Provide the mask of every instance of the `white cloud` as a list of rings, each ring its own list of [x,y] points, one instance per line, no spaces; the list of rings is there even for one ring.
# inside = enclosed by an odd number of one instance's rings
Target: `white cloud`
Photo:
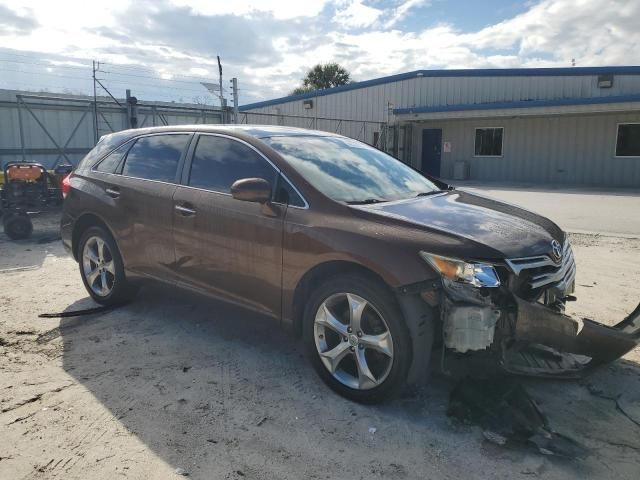
[[[575,58],[579,65],[633,64],[639,62],[640,32],[637,27],[640,16],[640,3],[636,0],[619,1],[595,0],[543,0],[524,13],[473,33],[462,35],[461,41],[477,50],[489,48],[515,49],[525,64],[539,55],[548,56],[554,62],[568,65],[571,59]]]
[[[362,0],[351,0],[340,6],[337,10],[333,20],[343,26],[353,28],[367,27],[373,25],[383,13],[383,10],[371,7],[363,4]]]
[[[425,6],[430,4],[432,2],[429,0],[405,0],[397,7],[392,11],[389,20],[385,22],[384,26],[387,28],[393,27],[395,25],[406,17],[411,9],[420,6]]]
[[[172,3],[179,6],[188,6],[196,13],[204,15],[220,15],[224,14],[239,15],[249,15],[256,12],[272,14],[277,19],[290,19],[300,17],[312,17],[318,15],[329,1],[327,0],[223,0],[171,0]]]
[[[360,0],[312,0],[289,2],[239,0],[218,2],[199,0],[190,2],[191,10],[176,5],[185,5],[187,0],[112,0],[100,3],[83,0],[69,0],[61,7],[60,2],[28,0],[0,0],[13,14],[14,22],[22,22],[20,27],[0,29],[0,50],[31,52],[35,61],[54,60],[59,68],[90,63],[90,59],[135,65],[177,78],[183,74],[215,76],[217,71],[215,54],[222,55],[225,79],[238,76],[243,103],[287,94],[296,86],[309,68],[319,62],[337,61],[350,70],[355,81],[422,68],[462,68],[540,66],[569,66],[573,57],[579,66],[593,65],[640,64],[640,0],[542,0],[530,5],[525,12],[481,29],[466,31],[447,23],[425,25],[408,31],[402,21],[420,5],[427,5],[428,1],[405,0],[392,5]],[[48,77],[29,77],[29,86],[37,82],[48,88]],[[216,18],[218,14],[226,14],[223,20]]]

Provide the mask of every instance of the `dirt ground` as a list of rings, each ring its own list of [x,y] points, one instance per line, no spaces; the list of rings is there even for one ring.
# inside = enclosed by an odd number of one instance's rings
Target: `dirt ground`
[[[342,399],[326,388],[303,359],[301,344],[266,319],[220,303],[166,287],[144,287],[135,302],[110,312],[68,319],[40,319],[37,314],[91,307],[74,262],[64,251],[57,237],[55,218],[39,220],[34,237],[30,241],[12,242],[0,233],[0,479],[45,478],[86,479],[140,478],[180,478],[180,474],[206,479],[399,478],[443,479],[584,478],[640,478],[640,348],[584,381],[525,381],[526,387],[548,415],[554,429],[580,442],[589,452],[582,458],[566,459],[499,447],[485,441],[479,427],[463,425],[445,416],[452,381],[434,375],[428,390],[381,406],[362,406]],[[578,266],[577,302],[571,305],[572,313],[611,323],[621,320],[640,300],[640,240],[586,235],[571,235]]]

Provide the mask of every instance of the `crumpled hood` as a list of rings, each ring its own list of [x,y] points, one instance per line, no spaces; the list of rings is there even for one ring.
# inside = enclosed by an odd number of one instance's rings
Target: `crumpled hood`
[[[551,240],[556,240],[563,244],[565,234],[555,223],[546,218],[521,208],[460,190],[454,190],[449,192],[394,202],[368,205],[364,208],[371,214],[394,218],[421,227],[465,238],[471,240],[469,257],[473,257],[473,243],[482,244],[499,253],[506,258],[515,258],[551,253]]]

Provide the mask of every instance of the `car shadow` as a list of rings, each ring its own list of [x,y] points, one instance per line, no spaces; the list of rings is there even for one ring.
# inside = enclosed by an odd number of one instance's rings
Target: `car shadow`
[[[193,478],[304,478],[312,476],[365,478],[370,474],[393,478],[412,477],[423,472],[434,472],[434,465],[448,462],[452,471],[468,478],[468,467],[475,462],[494,462],[497,466],[507,458],[511,465],[524,461],[527,453],[498,451],[482,442],[477,428],[451,421],[446,415],[451,380],[436,375],[428,390],[378,406],[357,405],[338,396],[322,384],[304,358],[301,343],[271,319],[243,309],[166,286],[154,285],[143,288],[134,302],[103,313],[62,319],[56,334],[63,338],[63,369],[110,411],[113,417],[173,468],[181,468]],[[591,395],[582,384],[561,382],[527,382],[545,410],[553,408],[563,428],[582,435],[572,422],[594,412],[602,417],[589,420],[591,432],[601,427],[608,432],[616,408],[607,400]],[[633,426],[616,417],[614,440],[633,435]],[[638,370],[634,363],[635,372],[624,371],[625,366],[616,367],[615,385],[627,385]],[[96,306],[87,298],[68,306],[68,312]],[[591,471],[591,466],[559,465],[560,469]],[[567,406],[567,396],[581,403]],[[599,441],[604,442],[612,433],[604,433]]]

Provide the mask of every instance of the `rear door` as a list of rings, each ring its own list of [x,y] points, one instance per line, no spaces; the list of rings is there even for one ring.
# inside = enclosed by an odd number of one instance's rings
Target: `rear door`
[[[174,280],[172,266],[175,260],[171,225],[173,208],[172,199],[181,170],[187,148],[193,134],[159,134],[144,136],[137,138],[117,167],[115,175],[109,175],[108,181],[103,185],[106,193],[111,199],[113,208],[109,209],[107,223],[113,226],[115,235],[127,269],[165,280]],[[104,162],[95,167],[98,171]]]
[[[178,186],[174,195],[174,229],[176,273],[181,283],[231,301],[245,305],[269,315],[279,316],[281,307],[281,286],[283,222],[286,206],[272,203],[264,205],[234,199],[230,193],[230,187],[237,179],[257,177],[266,179],[273,187],[278,175],[276,168],[261,154],[247,143],[234,138],[221,135],[201,134],[194,140],[192,160],[185,168],[182,185]]]

